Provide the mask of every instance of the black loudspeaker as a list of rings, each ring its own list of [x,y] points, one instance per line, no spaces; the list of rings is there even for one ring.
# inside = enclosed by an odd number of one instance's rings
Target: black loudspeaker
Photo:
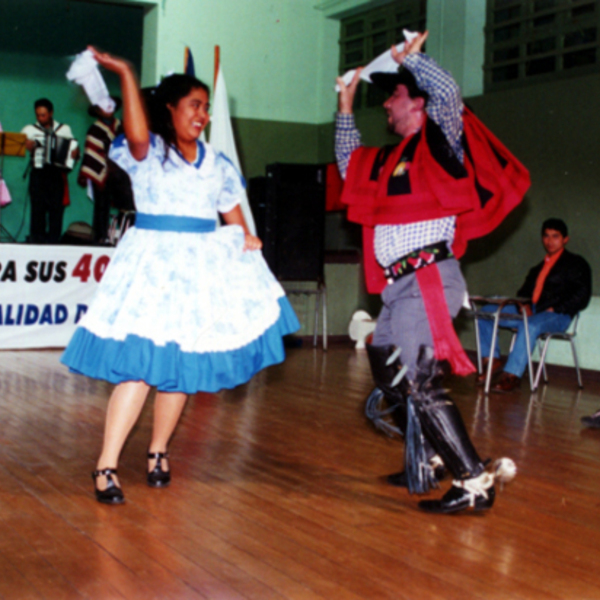
[[[277,278],[283,281],[323,280],[324,260],[325,207],[325,189],[326,165],[287,164],[277,163],[267,166],[266,177],[258,177],[250,180],[249,199],[255,220],[258,236],[263,240],[263,254],[269,266]]]

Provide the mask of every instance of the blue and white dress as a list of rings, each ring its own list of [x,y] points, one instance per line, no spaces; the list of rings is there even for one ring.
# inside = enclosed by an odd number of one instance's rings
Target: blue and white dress
[[[161,137],[152,135],[148,156],[138,163],[131,155],[124,137],[116,138],[109,156],[130,175],[137,209],[136,226],[128,230],[115,252],[94,298],[61,359],[74,372],[116,383],[141,380],[166,392],[211,392],[245,383],[258,371],[284,359],[282,336],[297,331],[299,324],[282,288],[271,273],[259,251],[243,251],[244,233],[240,226],[226,226],[214,230],[218,212],[228,212],[238,204],[243,190],[243,179],[227,158],[199,141],[196,161],[191,165],[172,147],[164,164],[164,143]]]

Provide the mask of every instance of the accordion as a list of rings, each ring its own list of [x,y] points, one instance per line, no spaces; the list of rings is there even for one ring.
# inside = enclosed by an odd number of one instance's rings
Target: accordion
[[[77,141],[72,138],[66,138],[58,136],[54,132],[45,136],[44,145],[44,164],[49,164],[69,171],[73,169],[75,164],[75,159],[72,158],[72,153],[78,146]]]

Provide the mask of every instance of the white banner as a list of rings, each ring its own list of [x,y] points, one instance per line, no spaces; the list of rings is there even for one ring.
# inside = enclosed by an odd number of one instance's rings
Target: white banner
[[[0,349],[65,347],[73,334],[76,325],[85,312],[115,249],[103,247],[11,244],[0,244]]]

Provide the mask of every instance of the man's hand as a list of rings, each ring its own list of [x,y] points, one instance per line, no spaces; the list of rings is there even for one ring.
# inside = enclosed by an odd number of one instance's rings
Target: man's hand
[[[35,140],[27,139],[27,140],[25,143],[26,149],[31,152],[34,150],[37,144]]]
[[[336,80],[340,90],[338,97],[338,109],[340,113],[349,114],[353,114],[353,103],[357,88],[360,82],[360,75],[364,67],[358,67],[350,84],[347,87],[346,85],[340,76]]]
[[[404,49],[402,52],[398,52],[394,44],[391,48],[392,59],[400,65],[401,65],[406,57],[407,56],[412,53],[419,53],[422,47],[428,36],[428,31],[425,32],[416,36],[413,40],[409,42],[405,42]]]

